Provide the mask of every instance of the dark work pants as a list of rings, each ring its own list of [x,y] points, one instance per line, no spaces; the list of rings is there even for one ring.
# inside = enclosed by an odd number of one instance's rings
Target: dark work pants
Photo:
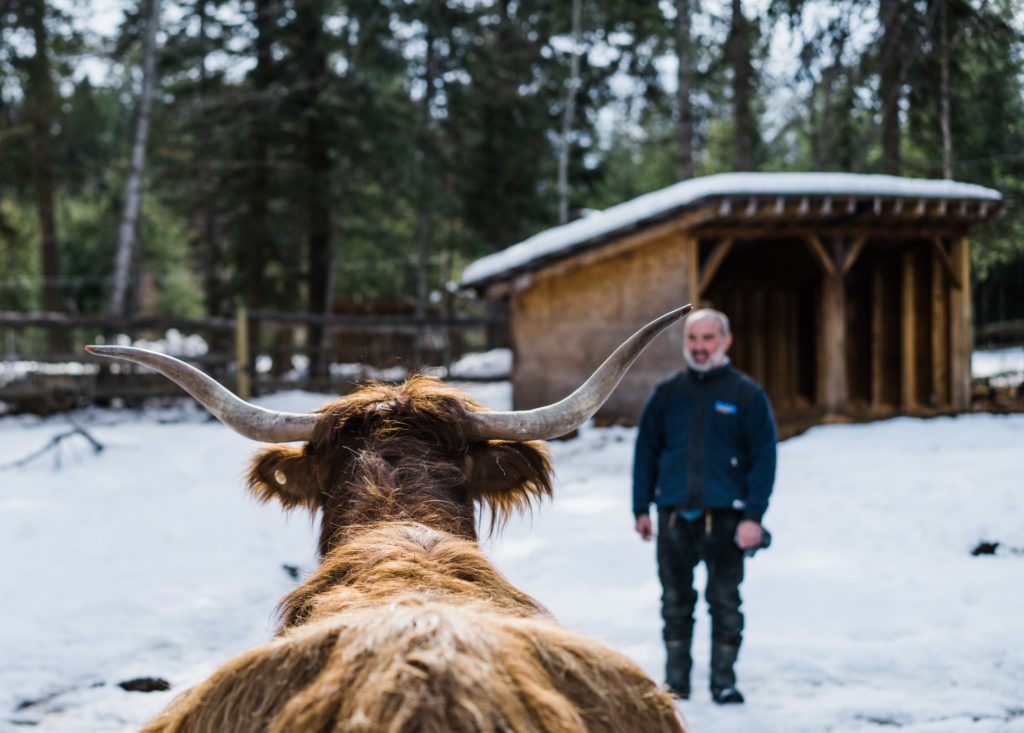
[[[663,591],[662,599],[663,637],[667,643],[680,642],[688,653],[692,634],[697,593],[693,586],[694,569],[701,560],[706,564],[708,578],[704,594],[710,609],[713,646],[738,649],[742,638],[743,619],[739,586],[743,579],[743,554],[734,541],[736,528],[742,517],[739,512],[727,509],[711,510],[696,520],[688,521],[667,508],[660,508],[658,518],[657,555],[659,575]],[[686,677],[690,670],[686,653]]]

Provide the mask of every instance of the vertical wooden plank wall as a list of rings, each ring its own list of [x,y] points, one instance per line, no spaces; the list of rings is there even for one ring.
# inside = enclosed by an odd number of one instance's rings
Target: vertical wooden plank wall
[[[884,277],[882,263],[877,262],[872,266],[871,279],[871,348],[871,405],[873,410],[879,410],[882,406],[884,397],[883,386],[883,380],[885,375],[884,364],[884,337],[885,321],[884,302]]]
[[[947,280],[944,264],[940,254],[933,248],[931,260],[931,294],[932,316],[931,341],[932,382],[936,405],[947,407],[950,403],[950,371],[949,333],[950,328],[947,291],[951,285]]]
[[[699,285],[700,279],[700,269],[699,240],[692,233],[686,232],[679,235],[678,241],[682,256],[682,262],[680,288],[680,304],[692,303],[695,310],[700,307],[699,301],[700,295]]]

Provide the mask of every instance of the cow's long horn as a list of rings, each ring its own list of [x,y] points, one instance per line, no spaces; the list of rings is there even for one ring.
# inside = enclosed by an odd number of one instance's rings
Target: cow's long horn
[[[517,441],[553,439],[571,432],[588,420],[606,401],[631,365],[649,343],[664,329],[691,311],[691,305],[686,305],[663,315],[641,328],[616,349],[582,386],[561,401],[544,407],[524,411],[471,413],[474,424],[474,437],[480,440],[513,440]]]
[[[240,434],[253,440],[272,443],[309,440],[320,416],[310,413],[290,413],[267,410],[242,400],[206,374],[186,363],[170,356],[139,348],[115,346],[85,346],[86,350],[99,356],[125,360],[155,369],[180,386],[202,404],[217,418],[226,425]]]

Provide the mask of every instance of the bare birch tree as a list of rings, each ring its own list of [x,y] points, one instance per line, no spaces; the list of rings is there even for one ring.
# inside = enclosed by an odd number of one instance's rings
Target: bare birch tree
[[[679,180],[694,178],[695,172],[693,156],[693,132],[694,120],[692,98],[692,92],[694,80],[694,54],[692,34],[692,0],[676,0],[675,39],[676,54],[678,63],[676,96],[678,117],[677,124],[677,176]]]
[[[948,15],[948,0],[939,0],[939,38],[940,72],[940,124],[943,167],[943,178],[952,180],[953,176],[950,96],[950,45]]]
[[[130,162],[125,185],[124,201],[115,256],[113,279],[108,310],[113,315],[124,315],[126,308],[126,297],[142,196],[142,183],[149,130],[155,74],[156,35],[159,25],[161,0],[149,0],[149,10],[144,35],[142,64],[143,76]]]
[[[570,194],[568,176],[570,157],[570,138],[575,121],[576,98],[580,84],[580,57],[582,0],[572,0],[572,50],[570,58],[570,74],[566,88],[565,106],[563,110],[558,171],[559,223],[566,223],[569,219]]]

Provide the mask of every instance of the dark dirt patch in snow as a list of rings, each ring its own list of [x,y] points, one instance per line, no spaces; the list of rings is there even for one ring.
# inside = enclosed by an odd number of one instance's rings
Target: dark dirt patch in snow
[[[120,682],[118,686],[127,691],[140,692],[144,692],[165,691],[170,690],[171,686],[167,681],[160,678],[146,677],[142,677]]]

